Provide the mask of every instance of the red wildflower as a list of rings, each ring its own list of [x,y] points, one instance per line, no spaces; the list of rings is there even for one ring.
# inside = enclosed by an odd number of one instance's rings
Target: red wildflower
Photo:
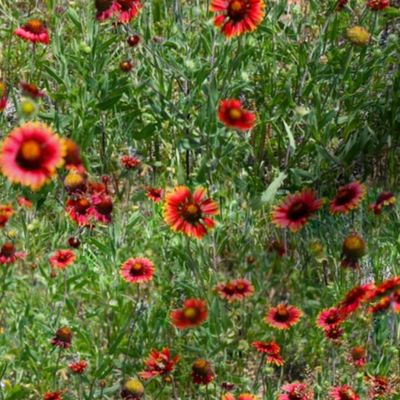
[[[344,385],[339,387],[335,387],[330,390],[330,396],[332,400],[360,400],[360,398],[354,390],[348,385]]]
[[[391,305],[391,298],[388,296],[386,296],[379,299],[379,300],[371,306],[369,307],[368,311],[371,313],[377,313],[385,311],[389,309]]]
[[[225,126],[241,130],[247,130],[251,129],[254,125],[256,116],[255,114],[243,108],[242,102],[237,99],[224,99],[226,100],[221,100],[218,111],[218,116],[220,121],[225,124]]]
[[[120,274],[126,282],[135,283],[139,283],[151,281],[154,273],[154,265],[149,259],[145,258],[130,258],[122,264],[120,271]]]
[[[30,209],[28,208],[32,208],[32,202],[28,199],[22,196],[17,198],[17,202],[20,207],[24,207]]]
[[[45,393],[43,399],[46,400],[63,400],[62,393],[62,391],[58,391],[54,392],[49,392]]]
[[[113,208],[113,203],[112,198],[108,195],[104,193],[92,195],[91,199],[93,207],[90,208],[89,213],[91,215],[97,220],[101,222],[106,224],[110,223],[112,219],[111,215]]]
[[[180,357],[176,355],[173,359],[167,346],[160,351],[153,349],[150,354],[148,358],[145,362],[145,370],[139,373],[139,376],[144,379],[147,380],[157,376],[162,376],[166,375],[170,373],[174,370],[175,364],[179,361]]]
[[[123,60],[125,61],[121,61],[119,65],[121,71],[126,72],[130,72],[133,68],[133,63],[128,60]]]
[[[4,228],[8,221],[10,219],[14,212],[12,206],[8,204],[0,204],[0,228]]]
[[[80,375],[84,373],[86,370],[88,366],[88,364],[86,361],[82,360],[78,361],[76,361],[69,364],[68,367],[72,373]]]
[[[41,98],[45,95],[43,91],[42,91],[34,84],[29,83],[25,82],[21,82],[20,85],[24,95],[28,96],[34,99]]]
[[[225,283],[221,283],[216,286],[216,290],[218,294],[221,298],[225,299],[229,302],[238,301],[242,300],[247,297],[250,297],[254,292],[254,288],[252,284],[248,280],[244,279],[237,279],[233,281]]]
[[[54,346],[66,349],[70,347],[71,346],[72,338],[73,335],[71,329],[67,327],[60,327],[56,332],[55,336],[52,338],[51,343]]]
[[[127,38],[127,42],[130,47],[137,47],[141,40],[141,37],[139,35],[135,34],[136,35],[132,35]]]
[[[192,379],[194,383],[198,385],[202,384],[206,385],[210,383],[214,378],[214,375],[211,366],[211,364],[207,361],[203,359],[197,359],[192,365]]]
[[[340,324],[344,321],[344,317],[343,313],[340,308],[332,307],[331,308],[325,309],[321,311],[318,315],[316,323],[317,323],[317,326],[323,329],[326,329]]]
[[[387,207],[388,208],[393,206],[396,200],[395,195],[391,192],[382,192],[378,197],[375,203],[370,204],[369,209],[373,211],[375,215],[380,215],[383,209],[383,208]]]
[[[70,237],[67,242],[68,242],[68,245],[73,248],[79,248],[81,243],[79,239],[75,237]]]
[[[161,201],[163,196],[164,191],[160,188],[148,187],[146,189],[146,197],[153,201],[153,202],[157,203]]]
[[[261,353],[266,355],[267,359],[265,360],[269,363],[270,363],[274,364],[278,366],[283,366],[284,362],[280,354],[281,349],[279,345],[275,342],[274,341],[268,342],[256,341],[252,343],[252,345],[255,349]]]
[[[313,393],[309,387],[305,384],[304,383],[294,382],[295,383],[286,384],[282,386],[282,390],[287,393],[281,393],[278,397],[279,400],[312,400],[313,398]]]
[[[172,230],[200,239],[207,234],[207,228],[210,229],[215,226],[215,222],[209,217],[218,214],[218,206],[214,201],[206,197],[206,190],[202,188],[197,188],[192,195],[190,191],[186,186],[178,186],[171,192],[166,194],[165,198],[164,215],[165,222],[170,225]]]
[[[373,298],[374,297],[375,298],[379,296],[384,296],[389,294],[393,291],[400,287],[400,276],[398,276],[387,279],[379,284],[375,289]]]
[[[385,398],[397,392],[393,384],[392,379],[382,376],[367,376],[366,381],[369,387],[367,399],[371,400]]]
[[[139,11],[142,6],[138,0],[96,0],[95,4],[97,12],[96,17],[99,20],[105,20],[110,18],[114,15],[118,20],[118,22],[125,24],[129,23],[132,19],[136,17]]]
[[[286,305],[282,303],[277,306],[270,308],[265,318],[265,322],[272,327],[279,329],[284,329],[282,330],[288,329],[298,323],[298,322],[303,314],[301,310],[291,305],[286,306]]]
[[[62,270],[67,268],[69,266],[74,263],[76,257],[75,253],[71,250],[69,249],[65,249],[67,250],[57,250],[49,259],[49,261],[52,267],[53,268]]]
[[[15,263],[18,259],[23,259],[26,255],[26,253],[22,252],[16,252],[16,250],[14,244],[10,242],[6,242],[1,248],[0,253],[0,264],[11,264]]]
[[[322,199],[316,199],[316,194],[312,190],[304,189],[303,191],[288,195],[283,202],[275,207],[272,213],[272,222],[277,226],[281,228],[288,228],[292,231],[297,231],[303,227],[307,223],[309,219],[316,211],[320,209],[323,203]]]
[[[350,354],[348,358],[348,361],[356,367],[361,367],[365,366],[366,362],[366,351],[364,347],[362,346],[356,346],[351,349],[351,350]]]
[[[50,40],[49,34],[47,28],[41,20],[37,19],[29,19],[26,24],[18,28],[15,32],[16,35],[25,40],[35,43],[49,44]]]
[[[378,11],[383,10],[389,7],[390,5],[390,0],[367,0],[366,5],[366,7],[374,11]]]
[[[204,300],[198,299],[188,299],[184,301],[183,308],[172,311],[170,315],[171,320],[173,325],[179,329],[183,329],[192,328],[196,327],[200,325],[207,319],[208,309],[206,304]]]
[[[212,0],[210,10],[218,14],[214,19],[215,26],[219,27],[224,35],[229,38],[240,35],[244,33],[254,31],[261,23],[265,14],[264,10],[265,6],[264,2],[261,0]]]
[[[4,141],[1,149],[0,162],[3,174],[10,180],[23,185],[30,186],[33,190],[41,188],[54,174],[57,167],[60,167],[63,163],[64,148],[60,139],[49,127],[41,123],[29,122],[11,131],[11,132]]]
[[[339,188],[334,199],[330,203],[330,212],[333,214],[345,214],[354,209],[357,208],[360,203],[366,192],[366,187],[358,182],[355,181],[350,183]]]
[[[140,159],[137,158],[133,156],[125,155],[121,157],[120,162],[123,167],[128,170],[136,168],[141,162]]]
[[[375,284],[365,284],[363,285],[354,287],[346,294],[344,298],[339,304],[338,308],[342,311],[345,316],[354,312],[359,308],[362,303],[370,299],[373,295],[375,291]]]
[[[327,339],[328,339],[334,342],[339,342],[344,333],[344,330],[339,326],[341,325],[333,325],[329,327],[328,326],[325,330],[324,328],[324,333]]]
[[[73,169],[71,169],[68,173],[64,179],[64,186],[67,191],[69,194],[73,194],[84,193],[87,189],[87,177],[85,173],[82,173],[77,171]]]
[[[72,198],[68,199],[67,202],[66,210],[71,219],[75,221],[79,226],[86,226],[90,224],[90,219],[91,215],[89,213],[92,205],[90,201],[85,197],[81,196],[79,196]]]

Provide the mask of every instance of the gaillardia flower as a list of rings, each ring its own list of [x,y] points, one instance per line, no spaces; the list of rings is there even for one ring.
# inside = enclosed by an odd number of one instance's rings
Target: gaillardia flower
[[[306,384],[298,382],[286,384],[281,388],[284,393],[280,394],[278,397],[279,400],[312,400],[314,396],[312,391]]]
[[[385,208],[389,208],[393,206],[396,200],[395,195],[391,192],[384,192],[380,193],[375,203],[370,204],[369,209],[373,211],[375,215],[377,215],[381,214],[382,210]]]
[[[332,214],[346,214],[351,210],[357,208],[359,204],[364,196],[366,192],[365,186],[356,181],[350,183],[339,188],[334,199],[330,203],[330,210]]]
[[[196,327],[200,325],[207,319],[208,309],[206,304],[204,300],[198,299],[188,299],[184,301],[183,308],[172,311],[170,315],[171,320],[173,325],[179,329],[183,329],[192,328]]]
[[[63,400],[62,393],[64,392],[60,391],[57,391],[53,392],[48,392],[44,394],[43,400]]]
[[[139,283],[151,281],[154,273],[154,265],[149,259],[145,258],[130,258],[122,264],[120,271],[120,274],[126,282],[135,283]]]
[[[162,199],[164,191],[160,188],[148,187],[146,189],[146,197],[156,203],[160,202]]]
[[[350,314],[354,312],[365,302],[371,299],[375,292],[375,285],[370,283],[359,286],[356,286],[346,293],[344,299],[340,301],[338,307],[346,318]]]
[[[1,247],[0,254],[0,264],[12,264],[16,262],[17,260],[25,258],[26,254],[27,253],[21,252],[17,252],[13,243],[9,242],[7,242]]]
[[[11,131],[4,141],[1,148],[0,161],[2,172],[11,181],[30,187],[34,190],[40,189],[55,173],[57,167],[60,167],[63,163],[64,148],[61,139],[47,126],[41,123],[29,122]]]
[[[291,305],[286,306],[286,305],[282,303],[274,307],[270,308],[265,318],[265,322],[272,327],[283,330],[288,329],[294,325],[297,324],[303,314],[301,310]]]
[[[113,209],[113,202],[111,196],[105,193],[98,194],[94,194],[91,198],[92,206],[89,211],[89,214],[93,216],[97,221],[107,224],[111,222],[112,218],[111,214]]]
[[[72,220],[76,222],[80,226],[86,226],[90,225],[90,221],[91,217],[90,212],[92,205],[88,198],[83,196],[75,196],[67,200],[66,209],[67,214],[69,215]]]
[[[215,221],[209,217],[219,214],[218,205],[212,200],[206,197],[206,190],[202,188],[197,188],[192,195],[190,191],[186,186],[178,186],[171,192],[166,194],[165,198],[164,213],[164,219],[167,224],[170,225],[172,230],[200,239],[207,234],[207,229],[212,229],[215,225]]]
[[[53,345],[60,348],[67,349],[71,346],[72,338],[73,334],[70,328],[65,326],[60,328],[56,331],[56,335],[52,338],[51,343]]]
[[[308,221],[313,214],[320,209],[323,203],[323,199],[317,199],[314,191],[305,188],[302,192],[298,192],[294,194],[289,194],[282,203],[276,206],[272,212],[272,222],[277,226],[281,228],[287,228],[294,232],[300,230]]]
[[[214,374],[212,370],[211,365],[207,360],[201,359],[197,359],[192,365],[192,377],[193,383],[197,384],[198,385],[204,384],[205,385],[209,384],[214,378]]]
[[[257,351],[265,355],[266,357],[266,361],[269,363],[274,364],[278,366],[283,366],[284,362],[280,354],[281,349],[280,347],[276,342],[272,341],[268,342],[256,341],[252,343],[252,345]]]
[[[359,260],[366,254],[366,245],[364,240],[358,233],[353,233],[347,236],[343,242],[342,249],[343,257],[341,263],[343,267],[349,267],[354,269],[358,268],[359,264]]]
[[[256,29],[261,23],[264,18],[265,13],[264,9],[266,4],[261,0],[212,0],[210,10],[218,14],[214,18],[215,26],[219,27],[224,35],[228,38],[241,35],[246,32],[250,32]]]
[[[230,282],[218,284],[215,289],[218,294],[221,298],[225,299],[229,302],[239,301],[251,296],[254,292],[254,288],[250,281],[246,279],[237,279]]]
[[[389,396],[397,392],[395,385],[395,380],[384,376],[374,375],[376,376],[366,376],[366,381],[369,387],[367,398],[372,400],[379,399],[384,399],[389,398]]]
[[[390,0],[367,0],[366,5],[366,7],[370,9],[370,10],[377,11],[383,10],[389,7],[390,5]]]
[[[35,43],[49,44],[50,40],[49,34],[47,28],[41,20],[37,19],[31,19],[26,22],[26,24],[18,28],[15,32],[16,35],[25,40]]]
[[[20,84],[23,94],[32,98],[35,99],[44,97],[44,92],[42,91],[34,84],[26,82],[20,82]]]
[[[325,309],[321,311],[318,315],[316,323],[319,328],[325,329],[329,328],[333,326],[336,326],[340,324],[344,321],[344,317],[343,313],[340,309],[335,307],[330,307],[332,308]]]
[[[101,21],[108,19],[114,16],[117,18],[119,23],[126,24],[130,22],[130,21],[137,16],[139,11],[142,6],[138,0],[96,0],[95,3],[96,11],[97,9],[96,18]]]
[[[139,166],[141,162],[140,159],[134,156],[127,155],[123,155],[120,159],[120,162],[123,167],[128,170],[134,169],[135,168]]]
[[[82,360],[78,361],[76,361],[69,364],[68,367],[70,371],[74,374],[81,375],[85,372],[88,366],[88,364],[86,361]]]
[[[351,349],[348,359],[348,360],[351,364],[358,368],[363,367],[366,363],[366,351],[364,347],[362,346],[356,346]]]
[[[348,385],[342,385],[344,386],[335,387],[330,390],[330,398],[333,400],[360,400],[360,398],[354,390]]]
[[[147,380],[157,376],[163,376],[167,375],[173,371],[176,363],[178,362],[180,358],[179,356],[171,357],[170,350],[167,346],[160,351],[153,349],[150,354],[148,358],[145,362],[145,370],[139,373],[139,376],[144,379]]]
[[[62,270],[67,268],[69,266],[74,263],[76,257],[75,253],[71,250],[70,249],[67,249],[63,250],[57,250],[49,259],[49,261],[52,267],[53,268]]]
[[[221,100],[218,111],[218,117],[221,122],[226,126],[232,128],[238,129],[243,131],[251,129],[254,125],[255,119],[256,118],[255,114],[243,108],[242,102],[237,99],[224,99],[226,100]]]
[[[121,397],[126,400],[138,400],[142,398],[144,394],[144,386],[138,379],[132,378],[126,381],[123,386],[121,392]]]

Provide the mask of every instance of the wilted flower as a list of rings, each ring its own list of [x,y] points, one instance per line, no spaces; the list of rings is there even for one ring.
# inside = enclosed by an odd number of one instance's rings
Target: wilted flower
[[[167,346],[160,351],[153,349],[150,354],[148,358],[145,362],[145,370],[139,373],[140,377],[146,380],[158,376],[163,376],[167,375],[173,371],[176,363],[178,362],[180,358],[179,356],[171,357],[170,350]]]
[[[73,334],[70,328],[64,326],[58,329],[55,334],[51,341],[51,344],[57,347],[65,349],[69,348],[71,346],[72,338]]]
[[[206,385],[210,383],[214,378],[214,375],[212,370],[211,365],[207,360],[201,359],[197,359],[192,365],[192,379],[194,383],[199,385],[202,384]]]

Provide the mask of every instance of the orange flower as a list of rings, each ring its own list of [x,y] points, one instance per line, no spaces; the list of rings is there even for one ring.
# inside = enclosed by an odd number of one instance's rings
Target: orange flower
[[[145,371],[140,372],[139,376],[145,380],[147,380],[157,376],[162,376],[167,375],[173,371],[176,363],[179,361],[180,357],[176,355],[173,359],[167,346],[160,351],[153,349],[145,363],[146,366]]]
[[[172,311],[170,315],[171,320],[173,325],[179,329],[183,329],[192,328],[196,327],[200,325],[207,319],[208,309],[206,304],[204,300],[198,299],[188,299],[184,301],[183,308]]]
[[[268,312],[265,318],[265,322],[272,327],[283,330],[288,329],[294,325],[297,324],[303,314],[301,310],[291,305],[286,306],[285,304],[281,303],[276,307],[272,307]]]
[[[145,258],[129,258],[121,267],[120,274],[126,282],[135,283],[147,282],[151,280],[153,276],[154,272],[154,265],[149,259]]]
[[[65,250],[57,250],[49,259],[49,261],[52,267],[53,268],[62,270],[65,269],[69,266],[75,261],[76,257],[75,253],[71,250],[67,249]]]

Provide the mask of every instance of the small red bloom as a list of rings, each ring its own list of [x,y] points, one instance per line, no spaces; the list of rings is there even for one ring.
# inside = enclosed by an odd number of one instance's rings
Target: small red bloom
[[[36,85],[29,83],[25,82],[21,82],[20,85],[24,95],[28,96],[34,99],[41,98],[45,96],[44,92],[39,89]]]
[[[14,213],[14,211],[11,205],[9,204],[0,204],[0,228],[4,228],[8,221]]]
[[[27,253],[21,252],[16,252],[16,250],[14,244],[10,242],[6,242],[1,248],[0,253],[0,264],[12,264],[16,262],[17,260],[25,258],[26,254]]]
[[[216,290],[218,294],[221,298],[225,299],[229,302],[239,301],[251,296],[254,292],[254,288],[252,284],[248,280],[244,279],[237,279],[233,281],[225,283],[221,283],[216,286]]]
[[[346,316],[356,311],[360,307],[362,303],[369,300],[374,295],[375,291],[375,284],[365,284],[360,286],[357,286],[352,289],[345,295],[344,299],[340,302],[338,307],[343,313]]]
[[[160,188],[148,187],[146,189],[146,197],[153,201],[153,202],[157,203],[161,201],[164,193],[163,189]]]
[[[153,277],[154,271],[154,265],[149,259],[145,258],[129,258],[121,267],[120,274],[126,282],[135,283],[139,283],[151,281]]]
[[[73,362],[68,365],[68,367],[72,373],[80,375],[84,373],[86,370],[88,366],[88,364],[86,361],[82,360],[74,362]]]
[[[368,311],[371,313],[377,313],[385,311],[389,309],[391,305],[391,298],[388,296],[386,296],[379,299],[379,300],[370,307],[369,307]]]
[[[220,121],[225,124],[225,126],[241,130],[243,131],[251,129],[254,125],[256,116],[255,114],[243,108],[242,101],[235,99],[224,99],[226,100],[221,100],[218,111],[218,116]]]
[[[274,364],[278,366],[283,366],[284,362],[280,354],[281,349],[279,345],[275,342],[274,341],[268,342],[256,341],[252,343],[252,345],[255,349],[261,353],[266,355],[266,361],[269,363]]]
[[[333,326],[336,326],[340,324],[344,321],[344,317],[343,313],[340,309],[335,307],[330,307],[332,308],[322,310],[319,314],[316,322],[318,327],[325,329],[329,328]]]
[[[340,187],[336,194],[335,198],[330,202],[330,212],[333,214],[345,214],[354,209],[358,207],[366,192],[365,186],[356,181],[354,181],[344,186]]]
[[[214,19],[215,26],[219,27],[224,35],[228,38],[241,35],[241,34],[255,30],[261,23],[264,18],[265,12],[264,13],[265,3],[261,0],[212,0],[210,10],[218,14]]]
[[[79,239],[75,237],[70,237],[67,242],[69,246],[76,249],[77,248],[79,248],[81,243]]]
[[[286,384],[282,386],[282,390],[287,393],[280,394],[278,398],[280,400],[312,400],[314,396],[310,388],[304,383],[294,382],[295,383]]]
[[[184,301],[183,308],[172,311],[170,315],[171,320],[173,325],[179,329],[183,329],[192,328],[196,327],[200,325],[207,319],[208,309],[206,304],[204,300],[198,299],[188,299]]]
[[[74,252],[71,250],[67,249],[65,250],[57,250],[49,259],[49,261],[52,267],[53,268],[62,270],[67,268],[69,266],[75,262],[76,256]]]
[[[215,225],[215,221],[209,217],[219,213],[217,204],[212,200],[206,197],[206,190],[202,188],[197,188],[192,195],[190,191],[186,186],[178,186],[171,192],[166,194],[165,198],[164,213],[164,220],[170,226],[173,231],[180,232],[193,237],[200,239],[207,234],[207,229],[212,229]]]
[[[139,11],[142,6],[138,0],[96,0],[95,4],[97,12],[96,17],[99,20],[105,20],[110,18],[114,16],[118,19],[118,22],[125,24],[129,23],[131,20],[137,16]]]
[[[60,327],[56,332],[55,336],[52,338],[51,343],[53,345],[60,348],[67,349],[71,346],[72,338],[73,334],[70,328],[66,327]]]
[[[366,4],[367,8],[368,8],[374,11],[378,11],[383,10],[389,7],[390,5],[390,0],[367,0]]]
[[[90,212],[92,204],[86,197],[80,196],[76,196],[78,197],[71,198],[67,200],[66,210],[71,219],[76,222],[80,226],[86,226],[90,225],[90,220],[91,216],[89,212]]]
[[[396,201],[396,199],[393,193],[391,192],[382,192],[378,197],[375,203],[370,204],[369,209],[373,211],[375,215],[380,215],[384,207],[385,208],[389,208],[393,206]]]
[[[214,374],[211,367],[211,364],[207,361],[203,359],[197,359],[192,365],[192,379],[194,383],[198,385],[202,384],[206,385],[210,383],[214,378]]]
[[[348,358],[348,361],[356,367],[361,367],[365,366],[366,362],[366,351],[364,347],[362,346],[356,346],[351,349],[351,350],[350,354]]]
[[[26,24],[18,28],[15,32],[16,35],[25,40],[35,43],[49,44],[50,40],[49,34],[47,29],[41,20],[37,19],[29,19]]]
[[[369,400],[382,399],[387,398],[393,394],[398,392],[397,391],[393,383],[393,380],[387,377],[383,376],[367,376],[366,381],[369,387],[367,399]]]
[[[339,387],[335,387],[330,390],[330,396],[332,400],[360,400],[360,398],[354,390],[348,385],[344,385]]]
[[[62,391],[57,391],[55,392],[48,392],[44,394],[43,400],[63,400],[62,393]]]
[[[136,168],[141,162],[140,159],[137,158],[133,156],[125,155],[121,157],[120,162],[123,167],[128,170]]]
[[[291,305],[286,306],[286,305],[282,303],[277,306],[270,308],[265,318],[265,322],[272,327],[279,329],[284,329],[282,330],[288,329],[297,324],[303,314],[301,310]]]
[[[333,325],[329,327],[328,326],[325,330],[324,328],[324,333],[327,339],[328,339],[334,342],[339,342],[344,333],[344,330],[339,326],[341,325]]]
[[[32,208],[32,202],[28,199],[24,197],[18,197],[17,200],[17,202],[20,207],[24,207],[30,209],[28,208]]]
[[[103,223],[107,224],[111,222],[112,218],[111,214],[113,209],[113,203],[112,198],[108,195],[104,193],[100,194],[96,194],[92,195],[91,200],[93,206],[90,208],[89,213],[91,215],[97,220]]]
[[[130,47],[136,47],[140,43],[141,39],[139,35],[135,34],[136,35],[132,35],[127,38],[127,42]]]
[[[176,355],[173,359],[167,346],[160,351],[153,349],[150,354],[148,358],[145,362],[145,370],[139,373],[139,376],[144,379],[147,380],[157,376],[162,376],[167,375],[173,371],[175,367],[175,364],[179,361],[180,357]]]
[[[303,191],[288,195],[283,202],[275,207],[272,213],[272,223],[281,228],[288,228],[292,231],[295,232],[301,229],[308,221],[313,214],[320,209],[323,203],[322,199],[317,199],[314,191],[305,188]]]
[[[126,72],[130,72],[133,68],[133,63],[128,60],[123,60],[125,61],[121,61],[119,65],[121,71]]]

